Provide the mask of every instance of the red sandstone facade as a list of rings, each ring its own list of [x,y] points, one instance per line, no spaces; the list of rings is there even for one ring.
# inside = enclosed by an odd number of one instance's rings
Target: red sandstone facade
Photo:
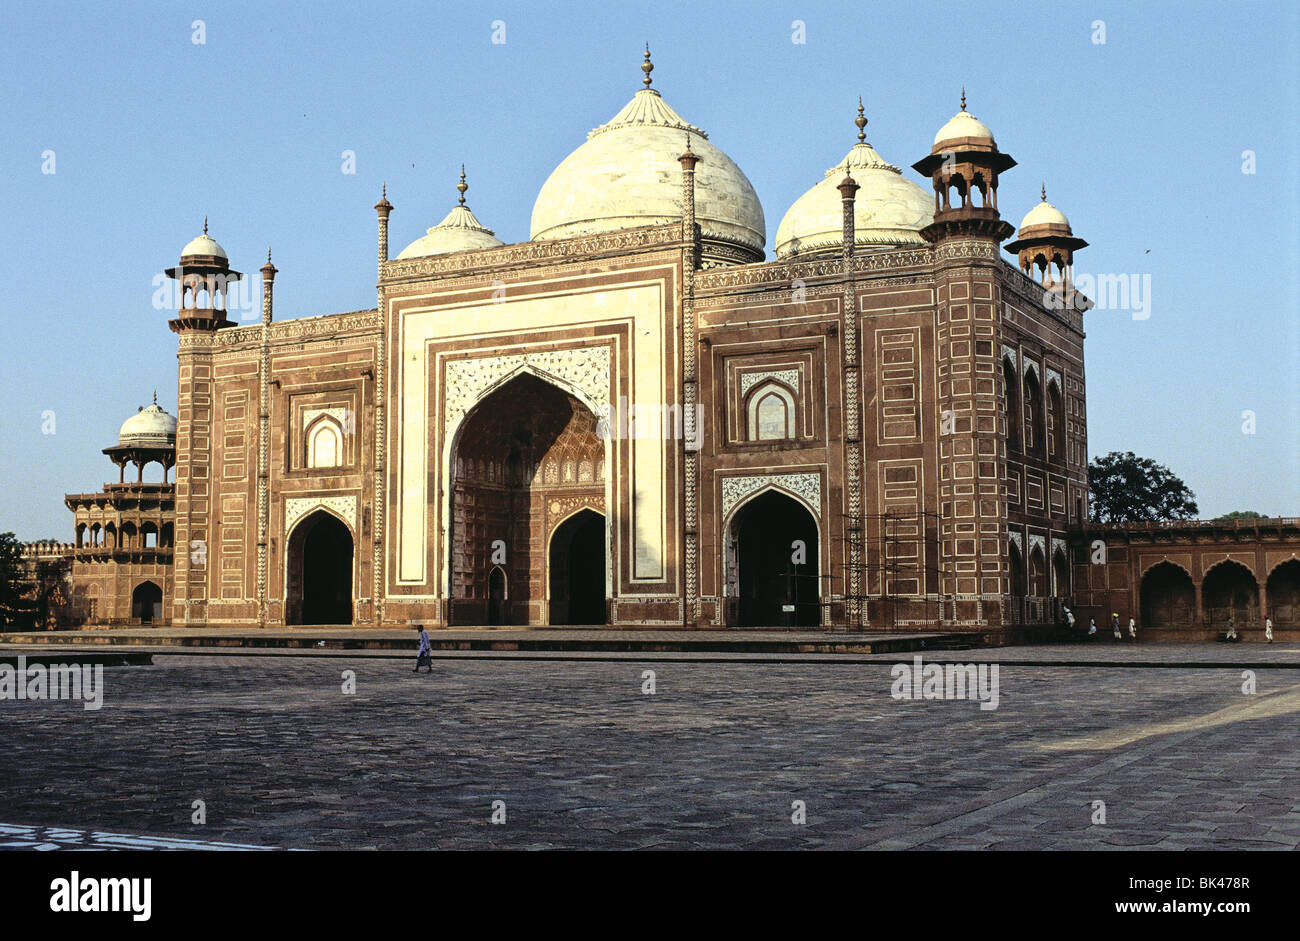
[[[177,317],[179,397],[175,436],[174,561],[140,559],[168,571],[123,570],[102,584],[118,620],[132,579],[156,576],[165,587],[164,618],[176,625],[612,624],[698,627],[795,625],[874,630],[980,630],[997,640],[1019,626],[1054,622],[1061,602],[1136,610],[1138,571],[1129,535],[1113,534],[1110,561],[1099,568],[1078,564],[1080,529],[1088,515],[1083,303],[1069,285],[1074,251],[1085,245],[1044,197],[1012,245],[1020,270],[1002,257],[999,245],[1015,231],[997,210],[998,176],[1016,164],[965,110],[944,127],[976,128],[940,138],[914,169],[933,183],[933,218],[905,245],[862,245],[855,230],[859,186],[849,157],[839,188],[844,220],[835,245],[771,262],[696,212],[700,159],[683,132],[673,219],[501,246],[463,204],[428,236],[470,230],[476,248],[389,259],[387,193],[379,203],[377,308],[279,323],[273,320],[274,265],[264,265],[262,322],[239,326],[225,315],[225,286],[240,277],[205,231],[168,273],[183,286]],[[688,127],[648,99],[646,125]],[[1272,557],[1257,542],[1247,553],[1258,580]],[[1300,534],[1284,529],[1274,554],[1300,544]]]

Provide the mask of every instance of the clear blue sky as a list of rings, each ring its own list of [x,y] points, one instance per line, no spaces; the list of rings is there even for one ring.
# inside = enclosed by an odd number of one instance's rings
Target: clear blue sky
[[[269,244],[275,248],[277,317],[307,316],[374,306],[374,201],[387,180],[394,254],[449,210],[461,161],[468,165],[473,211],[506,242],[528,239],[532,201],[550,171],[639,88],[642,43],[652,43],[655,85],[686,119],[703,127],[751,178],[767,213],[768,249],[785,209],[850,147],[857,95],[867,103],[869,141],[910,176],[966,85],[971,108],[1020,164],[1002,178],[999,206],[1014,223],[1037,201],[1040,181],[1090,246],[1075,261],[1078,272],[1151,275],[1150,319],[1101,310],[1086,315],[1090,451],[1131,450],[1167,464],[1190,484],[1206,517],[1235,509],[1300,515],[1300,328],[1297,324],[1297,53],[1300,24],[1295,3],[1189,3],[811,3],[489,4],[71,3],[6,1],[0,9],[0,449],[0,527],[27,539],[73,535],[62,494],[97,489],[117,472],[99,450],[115,443],[118,425],[157,389],[160,403],[175,412],[176,340],[153,303],[154,279],[201,229],[204,214],[237,268],[255,275]],[[356,174],[341,173],[343,150],[356,152]],[[193,44],[192,20],[205,20],[206,43]],[[1255,412],[1256,434],[1242,434],[1243,410]],[[505,44],[492,44],[493,20],[505,21]],[[792,43],[792,21],[805,22],[806,43]],[[1254,151],[1257,173],[1242,174],[1244,150]],[[1105,21],[1105,44],[1094,44],[1093,20]],[[55,174],[42,173],[44,151],[55,152]],[[55,434],[42,434],[44,412],[55,413]]]

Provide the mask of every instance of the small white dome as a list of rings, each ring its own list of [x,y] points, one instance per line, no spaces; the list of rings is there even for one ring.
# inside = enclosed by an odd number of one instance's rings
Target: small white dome
[[[161,408],[155,401],[152,405],[141,409],[122,424],[119,434],[119,445],[156,446],[174,446],[177,424],[176,419]]]
[[[500,246],[504,243],[482,224],[465,205],[457,205],[438,225],[428,229],[425,235],[410,244],[397,255],[398,260],[425,256],[486,249]]]
[[[181,253],[181,258],[196,256],[215,256],[221,259],[229,260],[225,250],[214,240],[207,235],[205,221],[205,232],[185,245]]]
[[[934,141],[935,147],[946,141],[968,138],[977,138],[986,139],[991,143],[995,140],[990,129],[963,108],[940,129],[935,136]]]
[[[561,239],[641,226],[665,224],[681,220],[682,169],[678,159],[688,146],[701,157],[695,176],[695,209],[708,255],[707,242],[723,243],[758,261],[766,238],[762,206],[748,178],[725,153],[708,141],[706,132],[686,122],[655,90],[648,87],[637,92],[632,99],[611,121],[589,133],[587,141],[570,154],[552,173],[538,193],[531,219],[532,240]]]
[[[837,165],[826,171],[824,179],[803,194],[785,214],[776,233],[775,248],[779,258],[813,254],[843,246],[843,202],[838,187],[848,172],[860,187],[854,196],[855,246],[886,247],[927,244],[918,232],[933,221],[934,198],[918,185],[903,177],[899,168],[887,162],[868,143],[860,142]]]
[[[1065,214],[1053,205],[1046,201],[1044,196],[1043,201],[1033,207],[1024,217],[1020,225],[1021,234],[1026,229],[1033,226],[1053,224],[1069,228],[1069,222]]]

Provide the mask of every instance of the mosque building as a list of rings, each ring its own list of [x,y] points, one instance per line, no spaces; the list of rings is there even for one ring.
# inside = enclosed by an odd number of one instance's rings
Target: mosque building
[[[764,209],[746,175],[706,132],[676,112],[653,85],[648,50],[640,90],[554,169],[533,204],[530,241],[504,245],[470,208],[463,168],[456,200],[443,220],[391,257],[387,191],[377,203],[377,307],[281,322],[274,319],[275,265],[262,265],[262,320],[240,324],[227,317],[227,288],[242,277],[206,228],[167,273],[179,283],[177,417],[151,406],[128,420],[109,456],[120,465],[162,462],[164,484],[110,483],[101,494],[68,496],[76,517],[75,577],[97,601],[88,618],[185,626],[556,624],[979,630],[1004,638],[1015,626],[1052,622],[1084,571],[1074,544],[1088,513],[1083,301],[1070,286],[1074,253],[1087,246],[1044,193],[1016,231],[998,208],[998,178],[1017,164],[963,100],[907,174],[870,145],[860,102],[850,146],[783,215],[768,259]]]

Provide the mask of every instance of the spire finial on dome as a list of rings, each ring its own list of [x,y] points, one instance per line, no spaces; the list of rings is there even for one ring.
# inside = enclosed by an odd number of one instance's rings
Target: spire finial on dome
[[[153,391],[153,405],[156,406],[157,404],[157,396],[156,387]]]
[[[271,246],[268,246],[267,264],[271,264],[272,258]]]
[[[966,97],[964,85],[961,90],[961,111],[964,112],[966,111]]]
[[[466,200],[464,195],[468,188],[466,180],[465,167],[463,163],[462,166],[460,180],[456,187],[460,194],[459,199],[459,205],[465,205]]]
[[[650,88],[652,81],[650,73],[653,71],[654,67],[651,61],[651,57],[648,41],[645,48],[644,61],[640,68],[644,74],[643,83],[647,89]]]
[[[204,223],[203,234],[206,236],[208,233],[208,218],[205,214]]]
[[[1041,198],[1044,203],[1046,200],[1045,189],[1045,180],[1041,186]]]
[[[854,122],[858,128],[858,133],[857,138],[860,143],[865,143],[865,126],[869,123],[864,114],[864,110],[861,96],[859,96],[858,107],[858,115]]]
[[[383,181],[381,188],[381,198],[386,199],[386,181]]]

